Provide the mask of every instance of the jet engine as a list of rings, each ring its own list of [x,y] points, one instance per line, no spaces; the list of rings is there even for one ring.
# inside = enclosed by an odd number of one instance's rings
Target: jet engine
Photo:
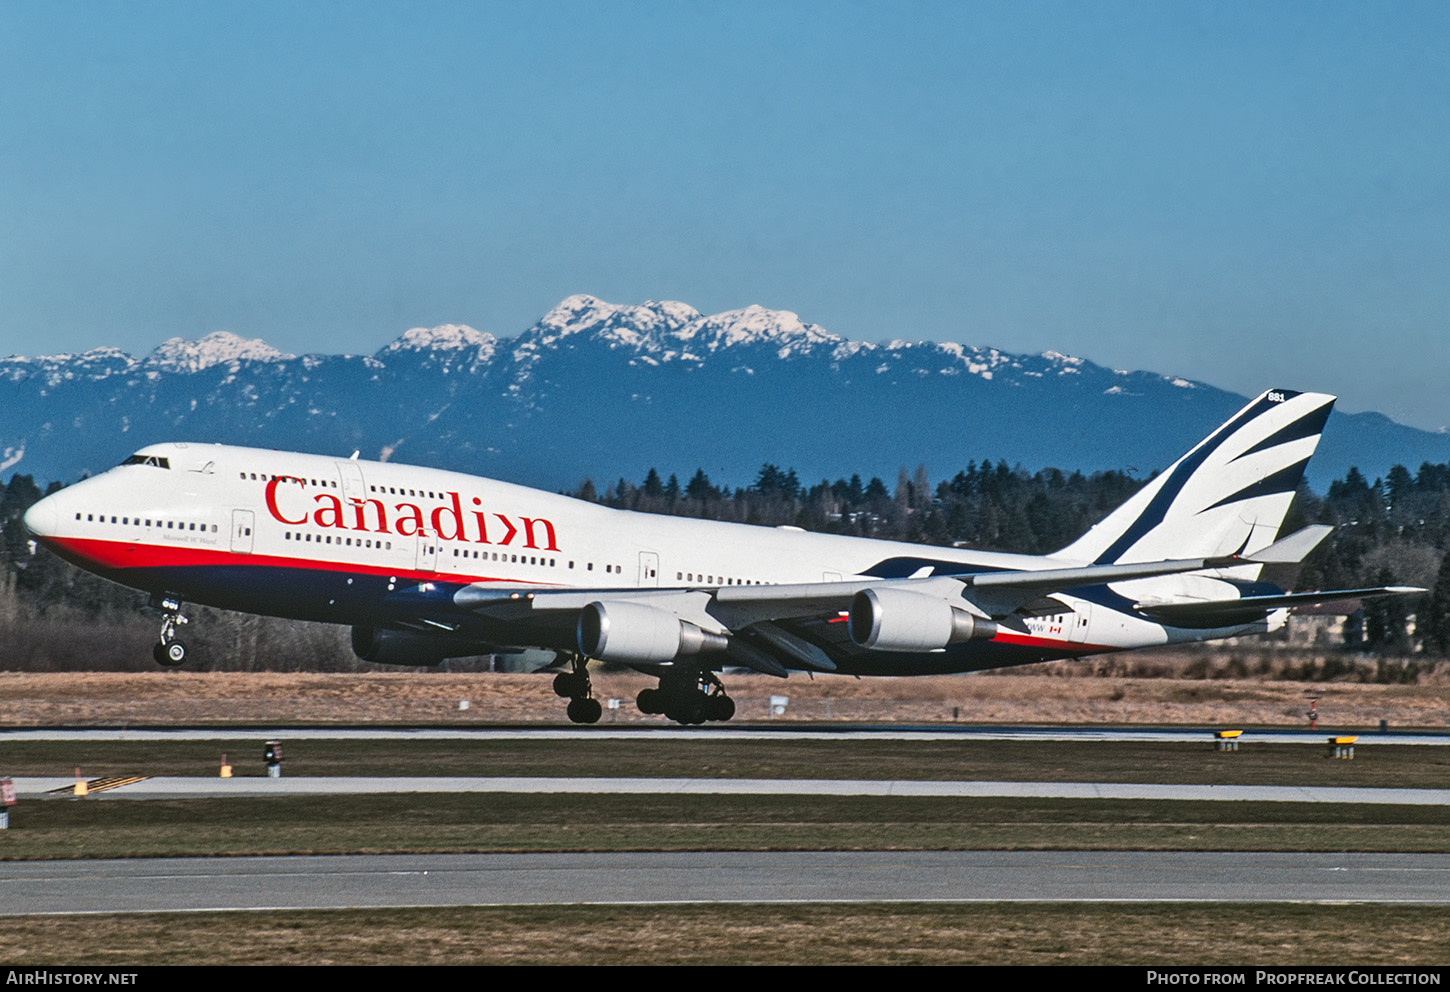
[[[908,590],[877,586],[860,591],[854,596],[848,615],[848,628],[851,639],[859,646],[881,651],[916,652],[939,650],[949,645],[975,639],[989,639],[995,636],[998,624],[953,606],[947,599]]]
[[[418,666],[433,666],[448,658],[490,653],[493,646],[441,637],[365,626],[353,626],[351,636],[353,652],[362,660],[384,664]]]
[[[587,657],[622,663],[654,663],[670,661],[678,657],[725,650],[729,640],[722,635],[711,633],[664,610],[638,603],[620,602],[592,602],[581,612],[577,628],[577,642],[580,652]]]

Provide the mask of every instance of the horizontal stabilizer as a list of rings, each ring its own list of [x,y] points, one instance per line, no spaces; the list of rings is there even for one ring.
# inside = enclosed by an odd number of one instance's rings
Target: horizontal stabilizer
[[[1266,564],[1296,564],[1303,561],[1334,529],[1331,525],[1309,525],[1248,556],[1255,562]]]
[[[1253,596],[1238,599],[1146,605],[1138,605],[1138,612],[1155,621],[1166,625],[1189,628],[1209,628],[1255,622],[1274,610],[1302,606],[1323,606],[1343,602],[1346,615],[1358,609],[1360,601],[1376,597],[1423,594],[1427,589],[1415,587],[1372,587],[1357,589],[1331,590],[1288,594]]]
[[[1108,564],[1058,569],[991,572],[957,576],[964,584],[976,589],[1007,589],[1056,591],[1082,586],[1206,570],[1229,568],[1253,562],[1234,556],[1171,560],[1126,564]]]

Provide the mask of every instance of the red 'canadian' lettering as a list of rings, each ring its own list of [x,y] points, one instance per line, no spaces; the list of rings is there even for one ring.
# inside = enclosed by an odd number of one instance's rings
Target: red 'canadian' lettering
[[[451,498],[452,506],[439,507],[433,510],[431,518],[435,533],[441,540],[466,540],[459,496],[455,491],[447,494]],[[452,515],[452,533],[445,532],[443,519],[444,513]]]
[[[294,519],[284,516],[278,502],[278,486],[284,483],[293,483],[306,490],[306,481],[296,477],[274,476],[267,483],[264,491],[267,510],[276,521],[295,526],[312,523],[319,527],[424,537],[435,536],[441,540],[508,545],[522,532],[524,548],[559,552],[555,525],[548,518],[510,517],[501,513],[491,514],[506,529],[501,540],[491,542],[488,531],[487,513],[482,510],[483,500],[476,496],[470,498],[475,509],[470,509],[477,535],[470,537],[459,492],[445,492],[449,503],[434,508],[425,520],[425,511],[413,503],[403,502],[394,505],[394,531],[389,531],[388,508],[379,499],[350,497],[345,501],[334,494],[323,492],[311,496],[318,508],[310,515]],[[346,505],[352,508],[352,521],[348,523]],[[427,521],[432,521],[433,535],[427,529]]]
[[[298,520],[293,520],[283,516],[277,504],[277,488],[280,482],[296,482],[300,487],[304,485],[300,479],[275,476],[268,481],[265,490],[265,500],[268,510],[274,518],[280,522],[293,525],[305,524],[307,520],[306,515]]]
[[[473,510],[472,513],[476,521],[478,529],[478,534],[477,543],[491,543],[487,535],[487,527],[485,514],[478,510]],[[475,506],[482,506],[482,500],[478,497],[473,497],[472,501]]]
[[[400,503],[395,506],[397,513],[396,521],[397,533],[406,536],[416,535],[425,537],[429,535],[425,528],[421,509],[415,505],[408,503]],[[408,524],[412,524],[412,529],[406,529]]]
[[[355,517],[355,524],[352,529],[363,531],[369,530],[366,524],[366,511],[368,506],[376,507],[377,519],[377,531],[381,533],[389,533],[385,507],[379,500],[373,499],[360,500],[352,499]]]
[[[544,518],[533,518],[523,517],[522,520],[524,525],[526,541],[526,547],[533,548],[540,547],[535,542],[535,525],[539,524],[543,526],[548,539],[548,544],[542,549],[552,551],[558,551],[555,532],[552,522]]]
[[[313,497],[314,501],[321,504],[313,518],[316,524],[323,527],[346,528],[343,520],[342,505],[340,499],[331,493],[319,493]]]

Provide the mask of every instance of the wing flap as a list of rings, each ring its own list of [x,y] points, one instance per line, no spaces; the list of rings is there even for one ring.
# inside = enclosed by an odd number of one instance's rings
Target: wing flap
[[[1230,626],[1258,621],[1273,610],[1306,606],[1321,606],[1339,603],[1345,603],[1345,614],[1358,610],[1361,600],[1379,597],[1422,594],[1428,591],[1417,587],[1371,587],[1274,595],[1252,596],[1236,599],[1143,605],[1137,605],[1138,612],[1155,621],[1173,626],[1195,628]]]

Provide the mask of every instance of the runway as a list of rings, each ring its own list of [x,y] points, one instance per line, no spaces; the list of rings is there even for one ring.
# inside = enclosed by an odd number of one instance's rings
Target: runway
[[[1140,728],[1136,727],[952,725],[923,727],[826,725],[814,726],[784,724],[698,728],[654,726],[608,726],[537,728],[462,727],[450,728],[301,727],[115,728],[45,728],[0,730],[0,745],[12,741],[132,741],[272,739],[291,740],[463,740],[512,741],[543,740],[626,740],[671,743],[734,740],[885,740],[927,742],[950,740],[1102,741],[1203,743],[1214,739],[1220,727]],[[1359,734],[1360,744],[1450,746],[1450,732],[1278,729],[1245,729],[1240,741],[1245,744],[1321,744],[1338,733]]]
[[[870,902],[881,901],[1016,901],[1245,902],[1450,904],[1450,854],[1337,854],[1182,852],[965,852],[788,852],[421,855],[153,859],[0,863],[0,915],[567,904]]]
[[[237,798],[362,794],[443,793],[781,795],[882,796],[905,798],[950,797],[1024,797],[1028,798],[1391,804],[1396,805],[1450,805],[1450,789],[1065,782],[820,779],[704,778],[458,777],[315,777],[269,778],[261,776],[221,778],[170,776],[149,778],[93,796],[100,801],[123,799]],[[70,788],[75,780],[61,777],[21,778],[12,780],[20,798],[54,797],[56,791]]]

